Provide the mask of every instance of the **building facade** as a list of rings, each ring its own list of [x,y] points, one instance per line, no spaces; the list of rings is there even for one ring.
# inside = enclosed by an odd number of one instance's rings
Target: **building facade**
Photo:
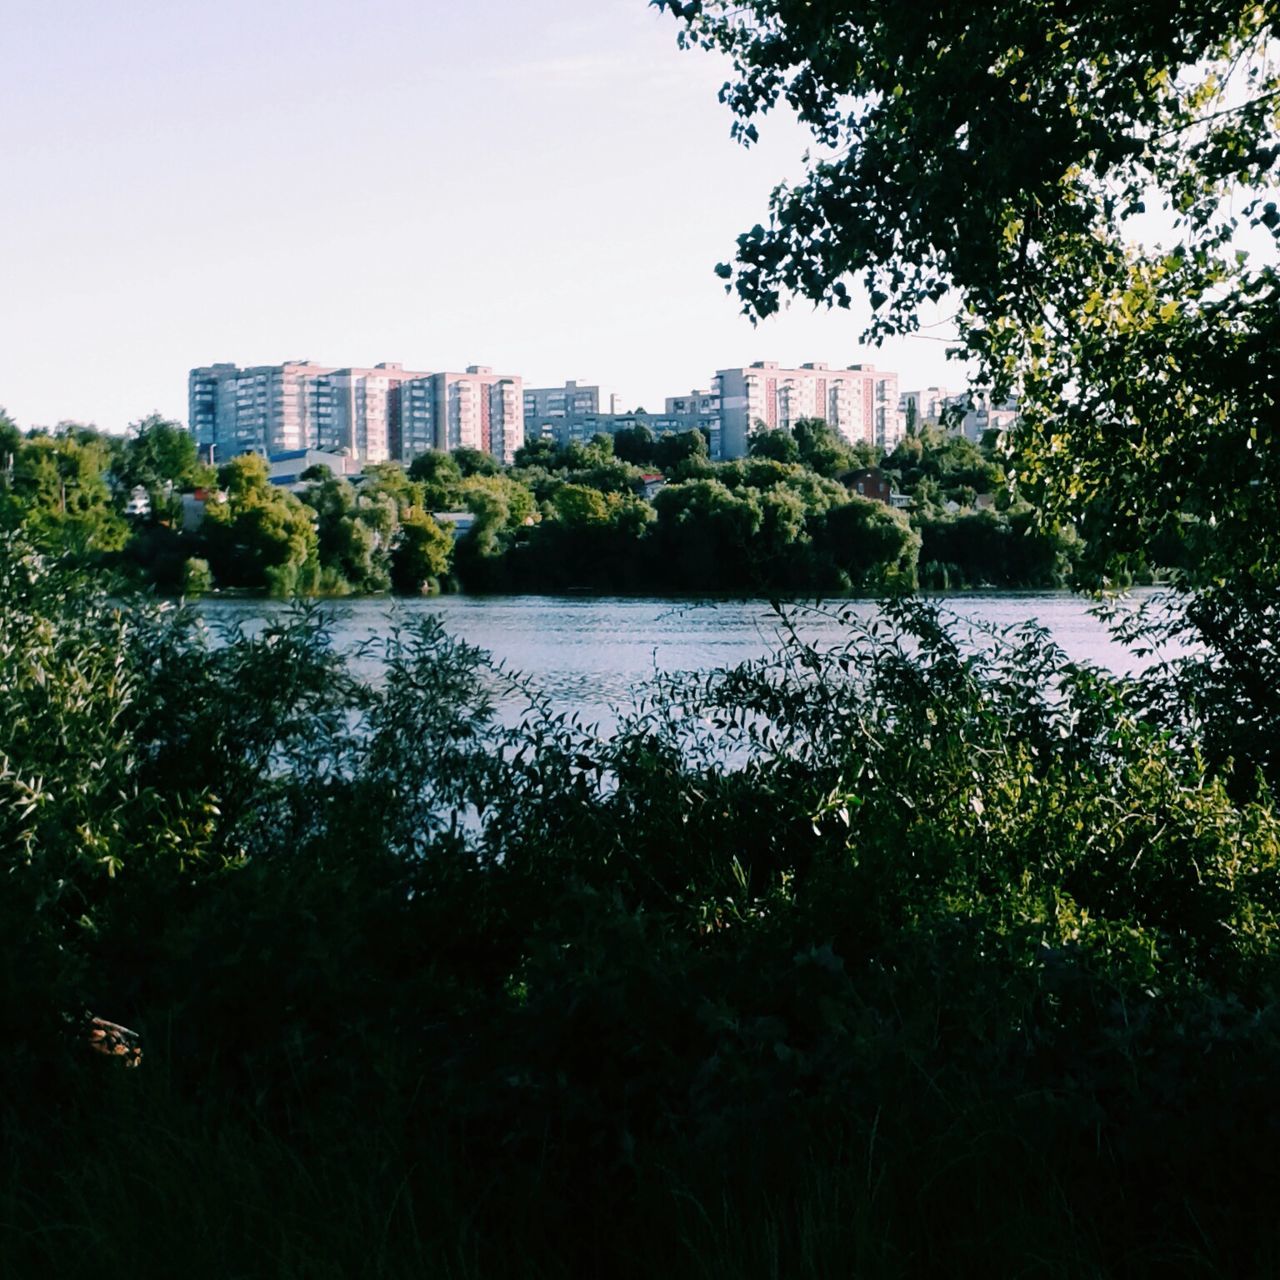
[[[364,462],[409,461],[428,449],[476,448],[510,464],[527,434],[568,442],[642,423],[658,434],[699,429],[707,438],[712,459],[745,457],[750,433],[758,426],[788,430],[805,417],[825,420],[848,443],[870,443],[891,450],[903,433],[906,403],[914,396],[918,421],[932,416],[940,388],[899,396],[897,375],[863,363],[834,369],[817,362],[790,369],[770,360],[717,372],[710,387],[667,398],[662,414],[619,414],[616,398],[595,385],[569,381],[558,387],[524,388],[522,378],[473,364],[463,372],[408,371],[398,364],[338,368],[294,360],[280,365],[240,368],[233,364],[216,364],[191,370],[189,380],[190,426],[203,455],[219,461],[251,449],[271,455],[309,448],[347,454]]]
[[[988,430],[1007,431],[1015,425],[1018,414],[1016,402],[995,402],[983,391],[953,393],[939,387],[930,387],[922,390],[903,392],[900,401],[904,419],[912,412],[917,425],[942,426],[975,442],[980,442]]]
[[[242,369],[232,364],[217,364],[189,371],[189,425],[203,456],[220,461],[250,450],[270,456],[309,448],[347,454],[364,462],[407,460],[429,448],[448,449],[465,446],[481,449],[508,463],[523,440],[523,398],[520,378],[496,374],[485,366],[471,366],[463,374],[410,371],[391,361],[370,367],[335,368],[305,361]]]
[[[434,397],[436,448],[447,450],[466,447],[490,453],[503,464],[510,464],[524,441],[524,404],[522,380],[519,376],[496,374],[489,366],[469,366],[464,373],[441,372],[431,375]]]
[[[761,423],[767,429],[791,430],[800,419],[821,418],[850,444],[867,443],[891,449],[902,436],[903,420],[899,406],[898,375],[863,363],[836,370],[817,362],[790,369],[772,361],[758,361],[750,366],[721,370],[716,375],[723,456],[729,458],[745,456],[750,433]]]
[[[618,397],[614,394],[603,392],[598,385],[583,385],[571,380],[561,386],[545,388],[523,388],[523,399],[526,422],[618,413]]]
[[[936,425],[942,422],[945,410],[956,400],[954,393],[945,388],[934,386],[917,390],[903,391],[900,396],[900,407],[905,421],[913,417],[916,426],[929,425]]]

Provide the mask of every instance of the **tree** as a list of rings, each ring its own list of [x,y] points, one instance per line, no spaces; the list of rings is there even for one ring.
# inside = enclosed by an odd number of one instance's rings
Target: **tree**
[[[652,429],[642,423],[633,426],[622,428],[615,433],[613,439],[615,456],[620,460],[639,466],[650,466],[654,464],[654,454],[657,438]]]
[[[280,596],[315,590],[319,578],[318,539],[313,525],[314,513],[290,493],[271,485],[266,459],[252,453],[239,456],[220,469],[219,480],[227,495],[226,503],[210,503],[201,529],[208,548],[208,560],[219,585],[263,589]]]
[[[212,482],[213,470],[199,462],[194,438],[177,422],[153,414],[131,425],[131,434],[113,468],[122,492],[127,493],[137,485],[147,489],[154,512],[168,511],[173,505],[171,496]]]
[[[551,471],[555,469],[559,453],[559,443],[552,437],[538,437],[529,439],[514,453],[514,465],[518,468],[541,467]]]
[[[727,53],[736,71],[722,92],[742,142],[755,141],[759,117],[785,100],[821,142],[801,182],[774,190],[768,221],[739,236],[736,263],[716,268],[750,316],[769,316],[791,292],[838,307],[851,304],[850,278],[860,280],[872,305],[869,340],[915,330],[922,305],[943,303],[955,314],[956,342],[993,398],[1017,397],[1020,421],[1008,440],[1010,477],[1046,527],[1073,525],[1085,541],[1074,578],[1091,586],[1124,583],[1160,556],[1186,594],[1162,628],[1204,653],[1170,677],[1168,704],[1190,705],[1215,734],[1214,758],[1244,777],[1279,779],[1280,654],[1266,638],[1280,632],[1280,452],[1275,407],[1280,398],[1280,210],[1275,192],[1280,149],[1279,11],[1247,0],[1149,5],[1110,0],[1011,0],[920,8],[878,0],[653,0],[683,22],[683,40]],[[1151,210],[1167,230],[1153,234],[1135,219]]]
[[[60,435],[37,433],[25,440],[7,441],[16,450],[9,455],[0,512],[6,524],[23,524],[46,547],[80,554],[118,551],[128,538],[128,528],[114,509],[106,477],[112,463],[112,444],[90,428],[72,428]]]
[[[794,425],[793,434],[796,441],[800,460],[811,469],[821,475],[831,477],[847,469],[853,464],[853,456],[843,439],[823,419],[801,419]]]
[[[402,522],[391,558],[391,580],[395,590],[402,594],[418,594],[435,587],[448,571],[453,545],[453,535],[427,514],[412,514]]]
[[[408,468],[409,479],[423,486],[423,506],[432,511],[448,511],[456,508],[463,476],[457,460],[451,454],[437,450],[429,450],[414,457]]]
[[[460,447],[452,451],[452,455],[463,477],[484,476],[496,476],[501,470],[499,462],[489,453],[468,447]]]
[[[21,433],[4,408],[0,405],[0,476],[7,477],[21,442]]]
[[[327,474],[320,481],[311,483],[301,496],[303,502],[315,512],[315,525],[322,590],[342,594],[349,590],[366,592],[386,590],[390,583],[388,572],[389,547],[396,525],[394,501],[386,497],[387,508],[375,498],[358,497],[349,481]],[[391,521],[385,520],[388,507]]]
[[[763,575],[753,563],[752,544],[761,527],[764,516],[756,492],[749,490],[731,491],[717,480],[697,480],[668,485],[655,496],[654,505],[658,517],[655,531],[660,558],[672,580],[688,588],[716,590],[736,589],[758,585]]]
[[[830,509],[818,524],[815,541],[819,549],[828,555],[854,588],[864,590],[883,590],[889,588],[913,589],[916,585],[916,564],[921,540],[901,514],[871,500],[855,497],[851,501]]]
[[[710,458],[707,439],[700,430],[694,429],[677,433],[665,432],[658,438],[654,447],[654,462],[668,477],[692,465],[697,466],[706,462]]]
[[[790,431],[766,428],[752,432],[748,441],[748,453],[750,457],[769,459],[784,463],[794,463],[800,459],[799,445]]]
[[[653,0],[683,22],[682,40],[726,53],[737,71],[722,93],[742,142],[754,142],[760,117],[784,100],[822,143],[801,182],[774,190],[768,222],[739,236],[736,263],[717,267],[750,316],[768,316],[792,292],[838,307],[851,304],[850,277],[861,280],[873,307],[869,339],[915,330],[922,304],[947,302],[958,315],[957,346],[974,360],[994,394],[1020,397],[1018,480],[1051,519],[1074,519],[1088,535],[1094,581],[1141,561],[1153,539],[1199,521],[1221,531],[1206,548],[1198,579],[1280,577],[1280,455],[1273,423],[1280,373],[1269,356],[1280,334],[1275,248],[1280,211],[1266,195],[1276,182],[1279,75],[1272,57],[1280,16],[1273,7],[1231,0],[1153,8],[1114,0],[1084,0],[1070,6],[1035,0],[934,7],[925,21],[914,6],[849,0]],[[1174,248],[1138,243],[1133,219],[1151,204],[1171,225]],[[1262,253],[1240,259],[1232,237],[1246,228],[1266,242]]]

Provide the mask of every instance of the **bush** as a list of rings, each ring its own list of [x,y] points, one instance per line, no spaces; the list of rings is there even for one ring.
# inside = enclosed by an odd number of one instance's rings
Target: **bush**
[[[21,1275],[71,1272],[84,1251],[158,1273],[195,1232],[207,1274],[335,1274],[371,1267],[386,1274],[774,1274],[782,1256],[795,1274],[1003,1274],[1038,1265],[1067,1274],[1163,1275],[1175,1255],[1189,1274],[1263,1274],[1277,1256],[1270,1204],[1272,1087],[1280,1057],[1276,940],[1280,895],[1280,829],[1269,791],[1204,762],[1199,724],[1158,710],[1150,690],[1071,663],[1034,627],[961,645],[937,610],[899,602],[829,652],[794,643],[773,659],[704,677],[663,679],[606,737],[580,726],[428,620],[385,638],[377,682],[354,680],[315,607],[211,641],[191,611],[107,593],[11,541],[0,561],[0,848],[5,853],[2,1100],[7,1146],[3,1243]],[[141,1031],[144,1067],[118,1076],[83,1048],[83,1009]],[[504,728],[491,700],[500,686],[529,700],[523,723]]]

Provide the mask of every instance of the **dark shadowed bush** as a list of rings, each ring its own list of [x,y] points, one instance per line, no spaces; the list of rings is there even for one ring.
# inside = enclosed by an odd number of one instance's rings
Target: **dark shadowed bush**
[[[1280,831],[1269,790],[1204,749],[1203,728],[1139,686],[1070,662],[1033,626],[963,644],[936,609],[897,603],[830,652],[793,642],[774,658],[695,680],[662,680],[603,738],[528,690],[524,723],[507,730],[492,717],[494,692],[522,685],[428,619],[384,638],[377,681],[356,681],[317,609],[211,638],[194,612],[107,592],[11,541],[0,560],[0,822],[5,1163],[0,1248],[18,1276],[106,1273],[244,1275],[1264,1274],[1275,1266],[1274,1170]],[[138,1029],[145,1045],[142,1069],[116,1072],[83,1043],[85,1009]]]

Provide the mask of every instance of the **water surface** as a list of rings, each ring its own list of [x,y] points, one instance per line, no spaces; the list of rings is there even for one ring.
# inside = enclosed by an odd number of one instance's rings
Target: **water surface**
[[[607,716],[612,706],[627,705],[656,673],[709,671],[763,656],[777,648],[783,636],[783,622],[767,601],[689,600],[623,597],[447,596],[418,599],[367,598],[333,603],[335,642],[348,652],[389,632],[398,622],[424,613],[438,616],[452,635],[484,648],[508,668],[528,676],[561,707],[591,718]],[[1135,673],[1154,660],[1136,656],[1114,641],[1103,622],[1091,614],[1091,602],[1067,593],[1002,593],[956,595],[939,601],[966,623],[1001,628],[1034,620],[1045,626],[1070,658],[1099,664],[1119,673]],[[799,604],[787,608],[801,637],[820,646],[843,644],[849,633],[830,613],[842,606],[869,620],[877,610],[873,601],[829,606],[825,615]],[[209,598],[199,607],[211,622],[262,617],[288,607],[271,601]]]

